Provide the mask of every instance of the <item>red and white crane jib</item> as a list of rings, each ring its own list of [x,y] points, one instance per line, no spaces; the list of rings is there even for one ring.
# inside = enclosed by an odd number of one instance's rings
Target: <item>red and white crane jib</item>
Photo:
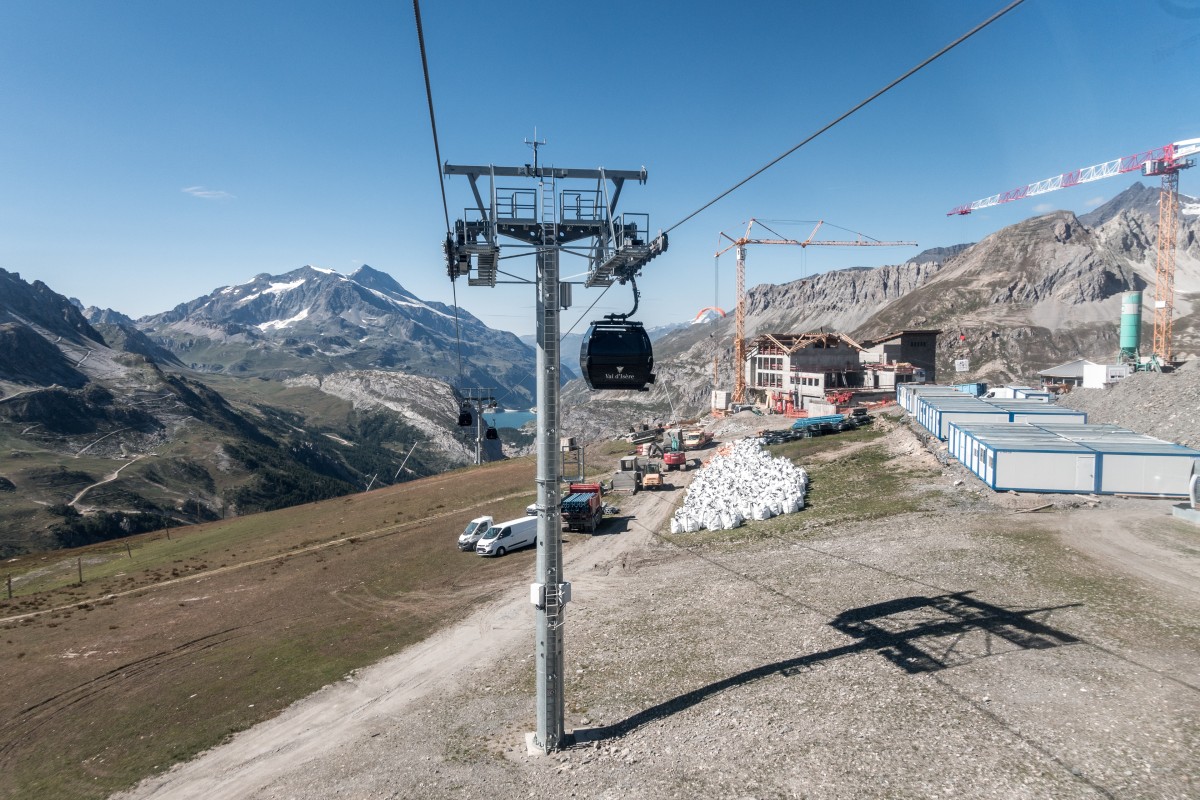
[[[1172,143],[1143,152],[1095,165],[1075,170],[954,208],[947,215],[965,215],[977,210],[1133,171],[1140,170],[1148,176],[1160,175],[1186,165],[1181,163],[1190,156],[1200,153],[1200,138]]]

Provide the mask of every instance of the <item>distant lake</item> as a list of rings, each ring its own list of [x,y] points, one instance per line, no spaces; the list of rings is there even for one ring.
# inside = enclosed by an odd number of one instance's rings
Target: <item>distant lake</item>
[[[499,428],[519,428],[531,420],[535,419],[536,415],[527,411],[505,411],[498,413],[484,413],[483,416],[486,421],[494,427]]]

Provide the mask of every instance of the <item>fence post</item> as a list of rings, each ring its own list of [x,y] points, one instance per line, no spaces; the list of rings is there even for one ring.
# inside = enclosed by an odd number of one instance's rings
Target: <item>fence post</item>
[[[126,542],[127,553],[130,560],[132,559],[131,547],[129,543],[130,542]]]
[[[79,585],[83,585],[82,565],[82,561],[81,557],[77,557],[78,579]]]
[[[7,577],[7,596],[10,601],[13,597],[12,586],[12,577],[11,572]]]

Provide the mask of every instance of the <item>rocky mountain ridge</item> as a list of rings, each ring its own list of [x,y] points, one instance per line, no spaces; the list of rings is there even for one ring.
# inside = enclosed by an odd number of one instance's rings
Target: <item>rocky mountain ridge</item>
[[[1066,210],[1035,217],[998,231],[948,262],[935,278],[874,314],[854,333],[867,336],[907,327],[941,328],[948,334],[939,343],[939,374],[950,376],[954,359],[967,359],[971,368],[964,380],[1035,381],[1037,371],[1080,357],[1105,362],[1116,356],[1121,299],[1129,291],[1143,292],[1143,352],[1148,352],[1153,311],[1156,258],[1158,192],[1136,184],[1087,216],[1093,227]],[[1177,357],[1190,358],[1200,352],[1195,297],[1200,288],[1200,217],[1183,215],[1176,255],[1174,344]]]
[[[535,392],[534,352],[511,333],[492,329],[464,310],[421,300],[385,273],[364,265],[349,276],[309,265],[280,275],[261,274],[244,284],[222,287],[163,313],[140,318],[136,327],[188,366],[200,372],[285,378],[350,370],[393,370],[445,380],[456,384],[513,393],[521,404],[531,402]]]
[[[408,467],[420,475],[463,463],[473,454],[474,435],[455,426],[456,350],[452,308],[419,300],[388,276],[366,266],[349,277],[311,266],[280,275],[262,275],[135,322],[115,312],[82,308],[43,285],[0,270],[0,453],[15,453],[0,469],[0,516],[9,531],[69,528],[77,536],[97,533],[68,514],[57,524],[45,509],[62,506],[108,515],[119,530],[140,524],[134,513],[185,522],[352,490],[374,476],[392,476],[413,441],[422,442]],[[1157,192],[1138,185],[1082,218],[1058,211],[998,231],[977,244],[931,249],[903,264],[832,271],[780,286],[758,285],[749,291],[745,334],[834,330],[861,339],[902,328],[937,327],[945,332],[939,347],[939,371],[947,376],[956,357],[971,361],[966,379],[1029,380],[1037,370],[1080,356],[1104,361],[1115,348],[1121,295],[1130,289],[1144,290],[1144,329],[1149,327],[1157,228]],[[733,315],[673,330],[655,343],[657,382],[646,393],[592,393],[578,380],[563,388],[563,434],[587,439],[619,432],[635,423],[691,417],[708,409],[712,386],[731,388]],[[491,330],[469,315],[459,316],[465,376],[471,385],[503,389],[506,406],[533,405],[533,352],[512,335]],[[1185,356],[1200,350],[1200,327],[1195,302],[1200,290],[1200,216],[1186,213],[1180,228],[1176,288],[1176,349]]]
[[[297,377],[289,385],[260,376],[253,379],[188,370],[117,312],[87,309],[88,321],[79,306],[40,283],[26,284],[18,275],[0,270],[0,486],[0,555],[91,542],[138,531],[287,506],[440,471],[469,462],[474,456],[474,440],[457,429],[455,389],[434,378],[354,371]],[[487,458],[503,458],[497,443],[484,451]],[[395,294],[395,288],[375,278],[374,283]]]
[[[938,375],[954,377],[954,360],[966,358],[971,367],[961,380],[1036,381],[1036,372],[1081,356],[1102,362],[1116,355],[1121,298],[1129,290],[1143,291],[1143,349],[1148,352],[1153,309],[1159,192],[1138,183],[1082,218],[1065,211],[1036,216],[996,232],[976,244],[930,249],[903,264],[833,271],[781,285],[760,285],[747,290],[746,338],[769,332],[838,331],[860,340],[906,328],[939,328],[945,333],[939,340]],[[655,344],[659,380],[642,395],[588,393],[575,384],[568,385],[567,422],[583,433],[620,431],[633,422],[687,417],[707,411],[712,387],[733,388],[732,346],[734,323],[732,312],[727,318],[675,332]],[[1186,359],[1200,353],[1200,205],[1192,198],[1180,197],[1184,208],[1179,231],[1175,283],[1175,350]]]

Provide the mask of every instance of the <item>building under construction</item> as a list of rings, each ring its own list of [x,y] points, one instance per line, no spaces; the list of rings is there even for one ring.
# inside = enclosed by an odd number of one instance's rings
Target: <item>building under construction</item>
[[[763,334],[751,341],[744,366],[749,400],[787,411],[807,410],[812,403],[825,403],[830,394],[846,391],[894,391],[897,385],[912,382],[923,383],[934,376],[937,330],[905,330],[860,343],[845,334],[824,332],[792,334]]]

